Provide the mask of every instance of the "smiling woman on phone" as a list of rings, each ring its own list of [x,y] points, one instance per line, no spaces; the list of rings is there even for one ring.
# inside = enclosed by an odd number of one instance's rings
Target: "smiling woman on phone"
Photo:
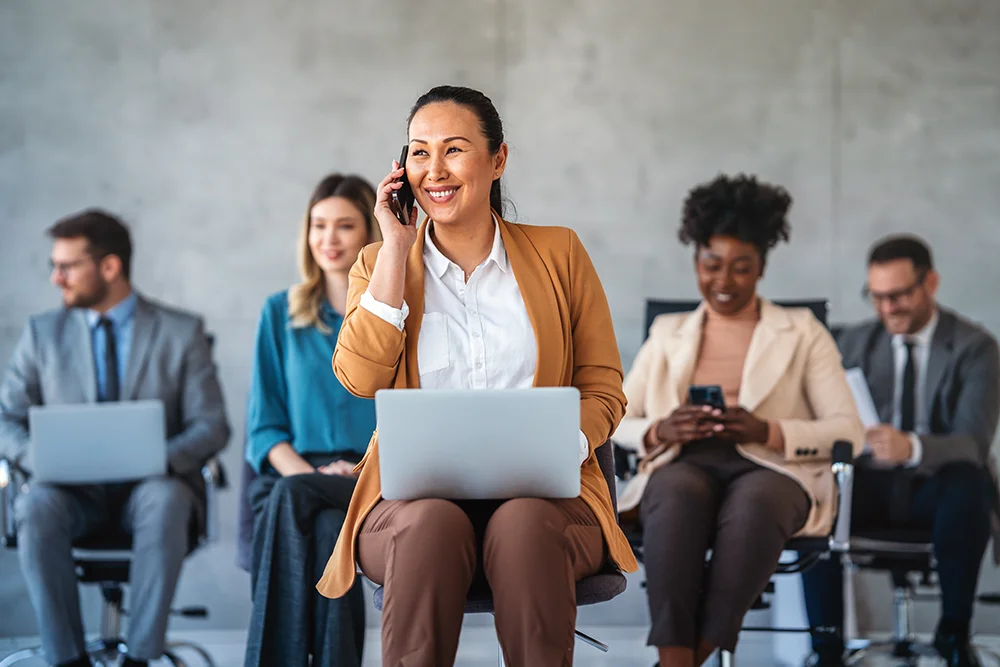
[[[384,586],[382,665],[439,667],[455,661],[466,596],[472,586],[489,584],[493,593],[497,631],[508,664],[571,665],[574,645],[575,581],[598,571],[607,558],[623,570],[636,570],[635,560],[616,522],[610,495],[593,450],[607,440],[625,411],[621,365],[606,297],[595,269],[575,233],[566,228],[524,226],[504,221],[500,182],[509,156],[499,117],[491,101],[479,91],[449,86],[434,88],[417,100],[410,114],[405,172],[396,161],[377,189],[375,212],[385,241],[365,249],[351,273],[346,316],[333,359],[334,370],[345,386],[358,396],[370,397],[384,388],[479,389],[573,386],[580,390],[581,496],[565,500],[517,498],[503,502],[443,500],[388,501],[381,498],[377,434],[368,447],[344,528],[318,589],[330,598],[345,595],[355,578],[355,560],[367,577]],[[402,186],[405,178],[427,219],[417,227],[415,208],[407,225],[401,224],[391,207],[391,194]]]
[[[658,647],[661,667],[700,665],[716,647],[734,651],[744,614],[765,586],[788,539],[796,534],[827,535],[835,506],[829,460],[834,441],[851,440],[858,454],[863,443],[862,430],[834,339],[808,309],[784,309],[757,295],[769,250],[790,235],[786,216],[792,199],[784,189],[742,176],[721,176],[692,190],[684,203],[680,239],[695,246],[695,274],[704,301],[693,313],[664,315],[655,319],[624,383],[629,408],[613,440],[643,454],[640,472],[625,490],[620,505],[622,512],[638,507],[644,530],[644,550],[652,625],[647,644]],[[705,570],[706,550],[713,549],[711,570]]]

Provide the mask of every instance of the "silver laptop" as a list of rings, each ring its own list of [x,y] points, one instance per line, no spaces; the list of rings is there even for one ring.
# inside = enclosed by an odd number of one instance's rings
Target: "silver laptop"
[[[29,412],[30,441],[28,464],[33,481],[68,484],[96,484],[135,480],[167,473],[167,451],[163,403],[157,400],[97,403],[93,404],[66,404],[30,407]]]
[[[580,392],[573,387],[500,390],[381,390],[375,394],[382,496],[389,500],[409,500],[421,498],[472,499],[503,499],[519,497],[572,498],[580,495]]]

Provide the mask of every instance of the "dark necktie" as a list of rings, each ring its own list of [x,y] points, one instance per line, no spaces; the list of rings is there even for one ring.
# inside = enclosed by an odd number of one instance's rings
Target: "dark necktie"
[[[916,374],[914,354],[915,343],[911,341],[905,341],[906,357],[903,375],[900,409],[900,430],[908,433],[915,431],[916,387]]]
[[[916,363],[914,357],[914,351],[915,343],[910,340],[905,341],[906,355],[902,382],[900,408],[900,430],[908,434],[914,432],[915,428],[916,392]],[[911,494],[913,471],[905,467],[900,467],[893,476],[889,508],[890,520],[896,523],[905,522],[909,514],[909,507]]]
[[[116,342],[113,321],[102,316],[98,323],[105,331],[105,352],[104,356],[105,368],[105,390],[102,401],[118,401],[120,396],[119,385],[119,374]]]

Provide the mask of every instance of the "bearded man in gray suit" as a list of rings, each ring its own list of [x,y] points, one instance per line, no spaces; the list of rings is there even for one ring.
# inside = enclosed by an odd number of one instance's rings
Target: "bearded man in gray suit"
[[[846,367],[862,369],[881,423],[867,430],[868,451],[856,461],[852,516],[852,530],[924,529],[933,543],[942,600],[940,620],[933,643],[948,667],[978,667],[981,663],[970,645],[969,637],[978,576],[992,526],[996,526],[997,492],[990,474],[990,451],[1000,416],[1000,354],[996,340],[984,329],[936,303],[935,297],[940,280],[927,245],[914,236],[896,236],[879,241],[869,253],[866,293],[879,317],[841,331],[835,336]],[[843,627],[842,570],[833,558],[802,574],[811,626]],[[843,639],[815,635],[813,664],[822,667],[843,666]]]
[[[132,245],[128,230],[117,218],[94,208],[60,220],[47,231],[53,241],[51,282],[61,289],[64,307],[29,318],[0,387],[0,445],[4,454],[15,461],[23,459],[29,439],[28,414],[30,406],[126,400],[160,399],[165,408],[169,474],[132,483],[75,486],[33,483],[15,502],[19,557],[37,619],[46,659],[52,665],[90,666],[86,653],[71,547],[73,541],[84,536],[121,529],[132,535],[131,596],[125,665],[143,665],[163,654],[169,610],[184,557],[191,547],[192,523],[204,520],[204,484],[199,469],[226,445],[230,431],[208,341],[201,318],[147,300],[133,290],[130,280]]]

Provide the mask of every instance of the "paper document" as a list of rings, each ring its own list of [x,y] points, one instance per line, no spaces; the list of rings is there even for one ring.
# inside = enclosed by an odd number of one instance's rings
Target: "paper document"
[[[846,370],[846,375],[860,418],[865,429],[873,428],[881,423],[864,374],[861,368],[856,367]]]

